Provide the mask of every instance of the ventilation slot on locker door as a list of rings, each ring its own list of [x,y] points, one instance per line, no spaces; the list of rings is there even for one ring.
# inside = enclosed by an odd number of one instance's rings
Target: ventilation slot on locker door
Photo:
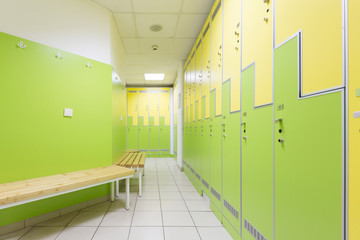
[[[209,189],[209,185],[203,178],[202,180],[202,184],[208,189]]]
[[[194,173],[195,171],[191,166],[191,172]]]
[[[220,0],[215,10],[214,11],[213,15],[212,16],[212,20],[215,20],[213,19],[217,16],[216,15],[218,12],[221,6],[221,2]]]
[[[164,152],[171,151],[169,149],[162,149],[160,150]]]
[[[141,152],[146,152],[148,150],[146,149],[140,149]]]
[[[215,189],[211,188],[211,192],[220,202],[220,195]]]
[[[224,201],[224,205],[227,210],[238,220],[239,218],[239,212],[229,203],[225,200]]]
[[[247,231],[257,240],[268,240],[265,236],[261,234],[258,230],[245,219],[244,220],[244,226]]]
[[[201,180],[201,176],[196,172],[195,173],[196,177],[200,180]]]
[[[158,151],[158,149],[151,149],[150,151],[154,152]]]

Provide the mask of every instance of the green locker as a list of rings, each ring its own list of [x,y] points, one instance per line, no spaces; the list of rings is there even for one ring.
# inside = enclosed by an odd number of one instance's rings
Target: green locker
[[[202,181],[202,185],[205,192],[209,197],[210,195],[210,191],[209,187],[210,179],[210,137],[209,124],[210,120],[209,118],[205,119],[205,96],[203,96],[202,99],[202,115],[201,136],[201,151],[200,156],[202,167],[201,165],[202,171],[201,170]]]
[[[198,100],[195,105],[195,119],[194,142],[194,152],[195,166],[194,164],[195,172],[195,179],[200,188],[201,186],[201,173],[202,175],[201,166],[201,144],[202,146],[201,137],[201,119],[198,119],[199,104]]]
[[[222,107],[223,111],[222,120],[222,167],[223,175],[222,173],[223,181],[223,215],[236,230],[240,236],[241,214],[241,191],[240,193],[241,185],[241,175],[240,152],[240,118],[241,116],[240,111],[230,113],[230,91],[232,78],[223,84],[222,92]]]
[[[153,116],[149,116],[149,152],[153,154],[158,154],[159,152],[159,126],[155,126],[154,123],[154,118]]]
[[[170,154],[170,126],[166,126],[165,123],[165,117],[160,117],[160,153],[163,154]]]
[[[242,73],[242,136],[242,215],[242,235],[244,239],[255,239],[245,228],[245,221],[248,228],[248,223],[257,229],[257,231],[269,240],[273,240],[273,108],[272,104],[258,108],[254,108],[254,89],[255,65],[253,64],[246,68]]]
[[[344,196],[343,177],[344,166],[343,159],[343,118],[344,114],[343,107],[343,94],[342,89],[314,96],[299,99],[298,80],[299,76],[300,50],[299,34],[276,49],[274,53],[274,118],[275,182],[275,234],[276,240],[298,240],[302,239],[313,240],[325,239],[330,240],[338,240],[343,238],[343,214],[344,208],[342,201]]]
[[[210,97],[210,156],[210,184],[211,188],[210,189],[211,193],[210,195],[210,199],[217,209],[212,208],[214,212],[219,218],[218,211],[221,211],[222,207],[222,177],[221,144],[222,133],[221,124],[221,115],[216,117],[215,112],[215,96],[216,92],[211,90]]]
[[[138,126],[133,126],[133,121],[132,117],[128,117],[128,121],[127,144],[127,149],[138,149]]]
[[[189,122],[190,127],[189,144],[189,162],[192,175],[193,178],[194,176],[194,164],[195,166],[194,157],[194,128],[195,128],[194,124],[193,120],[194,122],[192,111],[193,113],[193,104],[190,104],[190,124]]]
[[[139,116],[138,118],[139,124],[139,150],[144,151],[148,151],[149,145],[148,146],[149,140],[149,128],[148,126],[144,126],[144,118],[143,116]]]

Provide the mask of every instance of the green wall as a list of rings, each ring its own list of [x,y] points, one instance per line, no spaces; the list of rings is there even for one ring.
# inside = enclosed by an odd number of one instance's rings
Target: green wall
[[[116,101],[124,99],[122,90],[111,84],[112,66],[33,42],[2,33],[0,33],[0,107],[3,111],[0,120],[0,183],[15,181],[109,165],[124,149],[124,125],[116,120],[121,111],[125,118],[124,110],[118,110],[125,105]],[[0,226],[1,226],[108,194],[110,188],[105,185],[23,205],[0,211]],[[63,117],[64,108],[72,108],[74,112],[73,118]],[[22,40],[27,47],[21,50],[17,45]],[[62,59],[56,58],[57,52],[61,52]],[[85,67],[88,62],[92,64],[91,68]],[[112,101],[115,103],[112,110]],[[112,130],[112,121],[115,126]],[[111,149],[114,142],[114,151]]]

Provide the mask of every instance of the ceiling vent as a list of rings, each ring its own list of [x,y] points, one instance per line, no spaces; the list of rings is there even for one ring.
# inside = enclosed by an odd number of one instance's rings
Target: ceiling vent
[[[160,25],[157,24],[150,26],[150,30],[154,32],[158,32],[162,30],[162,26]]]

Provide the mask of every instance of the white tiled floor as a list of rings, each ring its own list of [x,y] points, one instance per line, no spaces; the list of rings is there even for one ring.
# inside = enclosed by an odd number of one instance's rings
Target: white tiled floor
[[[130,212],[125,210],[125,196],[124,192],[113,203],[106,202],[38,224],[34,227],[25,229],[0,237],[1,240],[74,240],[164,240],[232,240],[230,236],[210,210],[210,203],[208,199],[199,195],[183,172],[181,172],[172,158],[151,158],[146,160],[145,173],[142,198],[137,196],[138,181],[132,179]]]

